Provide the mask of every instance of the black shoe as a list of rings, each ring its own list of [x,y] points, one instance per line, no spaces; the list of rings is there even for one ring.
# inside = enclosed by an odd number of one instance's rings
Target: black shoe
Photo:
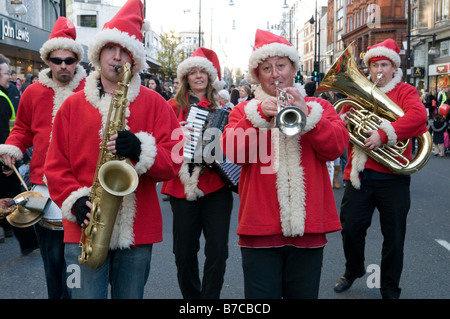
[[[340,293],[350,288],[352,285],[354,281],[354,278],[353,280],[347,279],[347,278],[343,276],[338,279],[334,287],[334,291],[338,293]]]

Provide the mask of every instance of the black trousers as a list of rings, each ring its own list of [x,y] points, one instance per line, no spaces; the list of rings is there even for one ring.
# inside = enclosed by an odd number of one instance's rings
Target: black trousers
[[[383,236],[380,283],[380,290],[383,297],[390,298],[398,298],[401,291],[399,285],[403,264],[403,255],[407,216],[410,206],[410,179],[408,175],[402,178],[383,180],[362,180],[360,191],[354,188],[351,183],[347,183],[341,205],[340,217],[342,225],[342,236],[344,253],[346,260],[345,277],[355,279],[362,276],[366,273],[364,263],[365,239],[375,208],[379,210],[381,231]]]
[[[222,189],[193,201],[171,197],[170,201],[173,213],[173,249],[177,270],[178,283],[183,297],[187,299],[206,298],[218,299],[222,288],[228,255],[228,242],[230,218],[233,205],[233,199],[231,190],[227,188]],[[205,258],[202,282],[200,281],[198,259],[197,255],[200,248],[200,238],[202,231],[205,238]]]
[[[323,255],[323,247],[315,248],[298,248],[291,246],[284,246],[273,248],[253,248],[241,247],[242,263],[244,275],[245,289],[245,298],[250,299],[317,299],[318,297]]]

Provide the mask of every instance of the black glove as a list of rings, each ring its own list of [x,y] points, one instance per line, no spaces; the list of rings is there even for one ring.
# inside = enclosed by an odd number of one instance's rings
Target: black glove
[[[85,219],[89,219],[86,217],[87,213],[90,213],[90,208],[86,205],[86,201],[90,201],[88,196],[83,196],[76,201],[73,208],[75,213],[76,219],[79,226],[83,225]]]
[[[136,162],[138,161],[141,151],[141,143],[134,133],[126,130],[118,132],[118,137],[116,141],[116,155],[124,157],[129,158]]]

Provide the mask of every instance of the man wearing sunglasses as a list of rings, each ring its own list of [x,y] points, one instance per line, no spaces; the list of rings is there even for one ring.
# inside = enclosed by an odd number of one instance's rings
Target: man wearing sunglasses
[[[76,42],[76,29],[72,22],[64,17],[59,17],[48,39],[43,45],[40,50],[41,59],[50,67],[39,72],[39,81],[30,85],[21,97],[14,128],[5,143],[0,146],[0,155],[6,165],[10,166],[22,158],[24,153],[28,148],[33,147],[33,152],[30,164],[30,182],[33,186],[31,189],[49,197],[44,174],[44,164],[51,137],[51,132],[54,118],[60,106],[68,96],[84,88],[86,72],[78,63],[84,56],[82,45]],[[66,286],[66,267],[64,259],[63,227],[48,226],[45,214],[40,222],[34,225],[43,259],[49,299],[67,297]],[[53,202],[49,212],[53,216],[61,216],[61,211]]]

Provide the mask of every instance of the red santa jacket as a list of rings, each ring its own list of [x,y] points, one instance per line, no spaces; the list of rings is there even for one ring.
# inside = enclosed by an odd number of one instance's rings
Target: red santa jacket
[[[309,111],[306,128],[302,133],[289,137],[279,132],[278,128],[273,128],[273,120],[264,116],[261,110],[261,103],[268,95],[260,88],[256,89],[254,100],[236,105],[231,112],[229,122],[221,138],[226,156],[234,162],[242,165],[239,187],[239,195],[240,201],[238,235],[267,236],[282,234],[286,237],[302,236],[307,233],[327,233],[341,229],[326,163],[339,157],[344,151],[349,139],[349,135],[343,123],[330,103],[325,100],[316,98],[305,98]],[[300,91],[304,93],[303,87],[298,87]]]
[[[44,185],[44,165],[48,147],[50,142],[50,138],[54,117],[61,105],[68,96],[83,89],[85,84],[85,80],[86,74],[84,68],[78,65],[74,77],[69,84],[63,87],[59,87],[49,76],[50,69],[44,69],[39,74],[39,82],[30,85],[21,97],[14,127],[4,145],[0,145],[0,155],[9,154],[17,160],[22,159],[23,155],[27,148],[33,146],[33,152],[32,159],[30,163],[30,183]]]
[[[122,206],[118,213],[111,240],[110,249],[125,248],[135,245],[154,243],[162,240],[162,217],[156,190],[156,183],[171,179],[177,174],[180,167],[181,159],[178,152],[171,152],[176,144],[182,142],[182,138],[172,139],[172,131],[180,128],[179,124],[167,103],[159,94],[140,85],[140,78],[136,75],[131,78],[127,96],[129,104],[126,110],[126,129],[136,134],[141,143],[141,152],[138,162],[133,164],[139,176],[139,184],[136,191],[124,197]],[[111,99],[110,94],[100,98],[98,87],[99,71],[91,72],[87,79],[85,89],[67,99],[61,107],[55,118],[51,141],[45,166],[45,173],[47,178],[49,191],[54,201],[62,209],[65,242],[77,243],[80,239],[82,229],[76,223],[73,206],[78,198],[89,195],[90,189],[93,182],[104,128]]]
[[[218,174],[210,167],[203,167],[199,165],[195,166],[192,172],[189,172],[189,165],[184,162],[177,177],[167,182],[163,183],[161,193],[173,196],[177,198],[185,198],[188,200],[194,200],[205,195],[213,192],[225,186],[225,184]],[[186,120],[189,112],[189,108],[184,108],[179,111],[174,99],[170,99],[169,103],[177,116],[180,122]],[[208,109],[210,104],[205,97],[196,105]]]
[[[422,134],[427,131],[427,115],[426,110],[423,104],[420,100],[417,90],[411,85],[401,82],[402,73],[400,68],[394,75],[394,79],[384,87],[379,88],[384,93],[405,112],[404,115],[393,122],[384,121],[378,130],[383,144],[394,145],[399,141],[408,139]],[[360,189],[360,182],[359,173],[365,169],[370,169],[379,172],[390,174],[395,174],[387,167],[377,162],[353,144],[349,142],[348,149],[348,161],[344,171],[344,179],[350,180],[352,184],[356,189]],[[412,156],[412,143],[409,143],[403,155],[411,161]],[[349,110],[352,106],[344,106],[339,114],[343,114]]]

